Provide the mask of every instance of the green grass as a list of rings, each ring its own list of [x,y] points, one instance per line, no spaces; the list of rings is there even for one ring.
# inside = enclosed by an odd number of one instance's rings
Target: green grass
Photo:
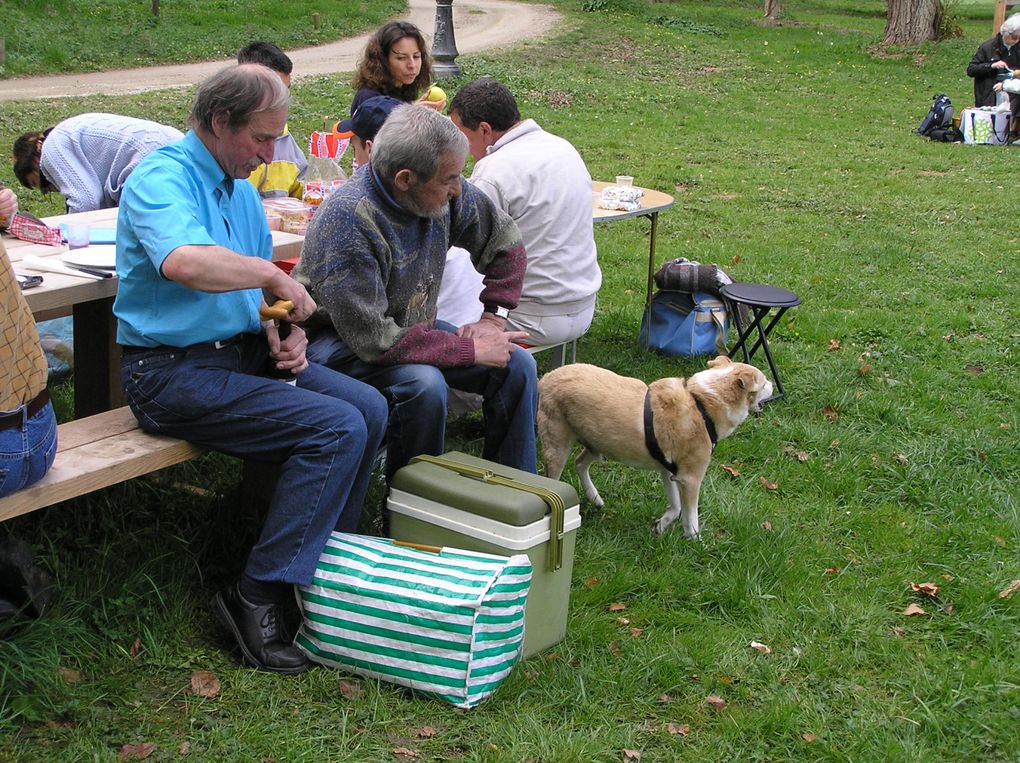
[[[238,49],[254,39],[269,39],[285,49],[308,47],[366,31],[407,6],[400,0],[380,0],[324,4],[313,0],[243,0],[168,0],[159,4],[159,16],[153,15],[150,0],[9,0],[3,4],[4,27],[0,36],[6,36],[6,62],[0,62],[0,77],[78,71],[92,71],[234,57]],[[312,13],[319,13],[319,28],[313,25]]]
[[[1020,595],[999,600],[997,593],[1019,576],[1017,290],[1020,241],[1010,228],[1012,149],[934,144],[913,134],[936,92],[948,92],[959,108],[970,102],[966,63],[988,33],[991,12],[964,17],[965,39],[879,54],[883,2],[786,1],[782,26],[764,25],[759,2],[556,2],[571,23],[561,36],[496,55],[461,57],[464,76],[446,90],[486,73],[509,83],[527,116],[576,144],[597,179],[632,173],[636,183],[675,193],[677,205],[660,216],[658,255],[718,262],[735,278],[788,287],[803,299],[774,334],[773,345],[788,394],[719,445],[702,491],[702,542],[649,532],[665,503],[656,475],[610,464],[592,469],[608,507],[586,512],[577,539],[567,639],[548,654],[523,662],[493,699],[470,713],[359,678],[353,699],[341,693],[341,674],[323,669],[289,679],[243,670],[207,608],[208,596],[240,569],[259,522],[234,499],[240,468],[231,460],[213,455],[164,473],[167,479],[209,489],[203,497],[143,479],[3,524],[3,530],[27,538],[59,584],[54,615],[30,624],[0,647],[0,760],[113,760],[126,743],[155,742],[157,760],[395,761],[404,747],[428,761],[622,761],[625,749],[641,751],[641,761],[1016,761],[1020,750]],[[605,280],[593,329],[579,344],[579,359],[647,380],[697,371],[704,363],[656,357],[636,347],[647,258],[647,220],[596,227]],[[183,124],[189,93],[4,104],[0,143],[62,114],[103,108]],[[339,76],[300,83],[290,125],[301,136],[345,108],[352,93]],[[184,692],[193,670],[212,670],[224,684],[218,699],[199,699]],[[911,592],[911,581],[942,586],[934,601]],[[22,205],[43,215],[54,210],[27,193]],[[903,617],[910,603],[921,603],[928,615]],[[710,693],[727,700],[723,711],[704,703]],[[751,639],[770,645],[769,656],[749,649]]]

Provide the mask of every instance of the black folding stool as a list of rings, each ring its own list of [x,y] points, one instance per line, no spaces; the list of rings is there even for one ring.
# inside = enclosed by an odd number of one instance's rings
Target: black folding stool
[[[775,362],[769,346],[768,336],[787,310],[800,304],[800,299],[796,294],[783,289],[760,284],[735,282],[721,287],[720,292],[733,306],[731,313],[739,335],[728,354],[732,359],[738,350],[742,352],[745,363],[750,363],[751,359],[760,347],[765,353],[777,391],[769,400],[780,398],[785,394]],[[754,318],[745,329],[742,324],[741,305],[749,307]],[[747,341],[757,329],[757,339],[748,351]],[[762,323],[773,309],[779,309],[763,327]]]

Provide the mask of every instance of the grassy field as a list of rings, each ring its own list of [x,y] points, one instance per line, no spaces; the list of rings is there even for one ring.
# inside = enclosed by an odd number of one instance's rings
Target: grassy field
[[[232,58],[240,47],[254,39],[269,39],[286,49],[311,46],[368,30],[406,6],[399,0],[381,0],[333,3],[326,7],[316,0],[289,0],[285,3],[268,0],[174,0],[158,3],[159,15],[152,14],[153,2],[141,0],[9,0],[2,5],[4,23],[0,35],[6,37],[6,61],[0,61],[0,77],[73,71],[92,71],[181,62]],[[318,27],[313,22],[313,13],[319,14]]]
[[[656,476],[609,464],[592,470],[608,506],[585,514],[578,534],[567,638],[548,653],[523,662],[491,701],[468,713],[398,689],[320,669],[292,679],[243,670],[207,606],[209,595],[239,571],[259,523],[236,499],[239,465],[217,455],[7,523],[1,531],[27,538],[58,585],[53,615],[23,628],[0,645],[0,761],[114,761],[125,745],[156,744],[150,760],[253,761],[830,761],[1020,761],[1020,593],[1001,595],[1020,574],[1017,329],[1020,238],[1011,228],[1009,162],[1020,149],[935,144],[912,134],[937,92],[947,92],[960,109],[971,100],[965,65],[990,31],[991,9],[961,12],[965,38],[909,50],[879,51],[885,4],[876,0],[788,0],[779,26],[762,23],[760,2],[554,0],[570,24],[558,37],[496,55],[461,58],[464,75],[448,91],[483,73],[504,80],[518,96],[524,114],[576,144],[596,179],[631,173],[636,183],[674,193],[677,206],[659,216],[659,260],[680,256],[720,264],[735,278],[794,290],[803,301],[775,331],[773,345],[788,394],[719,445],[702,492],[702,542],[649,532],[665,503]],[[647,257],[647,220],[634,220],[596,228],[604,279],[593,329],[579,344],[579,358],[645,380],[693,373],[705,363],[655,357],[636,347]],[[4,104],[0,145],[24,130],[83,110],[110,110],[183,124],[189,94],[173,93]],[[345,109],[352,94],[343,77],[324,77],[297,86],[290,126],[300,137]],[[213,699],[190,694],[190,675],[212,670],[223,686]],[[54,210],[37,195],[22,194],[23,207],[44,214]],[[478,426],[467,421],[456,430],[470,448]],[[912,590],[911,583],[939,586],[933,597]],[[383,487],[376,484],[367,519],[377,511]]]

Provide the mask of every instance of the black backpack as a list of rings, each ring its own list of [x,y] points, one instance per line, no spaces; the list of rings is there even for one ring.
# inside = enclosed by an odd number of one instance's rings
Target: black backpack
[[[952,120],[954,113],[954,109],[948,96],[944,94],[934,95],[932,106],[916,131],[919,135],[929,136],[932,130],[950,128],[952,125]]]

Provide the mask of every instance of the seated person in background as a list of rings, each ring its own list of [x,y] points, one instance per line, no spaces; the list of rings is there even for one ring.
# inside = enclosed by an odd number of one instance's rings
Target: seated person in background
[[[274,198],[287,197],[302,198],[304,177],[308,164],[306,157],[285,125],[283,134],[276,139],[272,162],[260,164],[247,178],[254,184],[263,198]],[[279,75],[289,90],[293,66],[291,59],[275,44],[263,41],[254,41],[241,49],[237,55],[238,64],[253,63],[268,67]]]
[[[381,95],[391,96],[403,102],[416,102],[439,111],[445,106],[445,99],[436,102],[424,100],[424,95],[432,83],[432,65],[428,46],[421,32],[415,25],[405,21],[390,21],[379,28],[368,41],[360,59],[352,84],[356,91],[350,110],[352,116],[359,106],[368,99]]]
[[[32,313],[23,296],[4,246],[0,239],[0,498],[39,481],[52,464],[56,453],[57,429],[55,415],[47,390],[47,362],[41,346]],[[14,212],[4,192],[10,189],[1,189],[0,194],[0,214]]]
[[[285,129],[290,94],[279,77],[265,66],[248,64],[228,67],[204,82],[196,93],[191,116],[192,130],[179,142],[151,153],[128,179],[120,208],[117,232],[118,289],[114,303],[119,343],[123,346],[122,379],[130,407],[145,431],[170,435],[237,457],[281,466],[261,532],[238,581],[215,595],[214,613],[232,633],[248,663],[261,670],[292,674],[308,669],[307,657],[292,644],[295,629],[281,617],[293,596],[292,585],[309,585],[326,540],[333,530],[355,531],[388,412],[384,398],[369,386],[306,361],[305,333],[296,325],[282,341],[274,323],[261,324],[258,310],[265,298],[291,300],[293,321],[304,321],[317,307],[304,288],[272,263],[272,239],[256,189],[245,180],[258,163],[271,161],[274,141]],[[294,386],[268,376],[273,370],[293,372]]]
[[[175,128],[142,119],[111,114],[87,113],[67,119],[44,131],[25,133],[16,140],[13,147],[14,173],[26,188],[39,188],[45,193],[57,191],[65,196],[68,212],[74,213],[116,207],[128,176],[139,162],[152,150],[179,140],[184,135]]]
[[[5,230],[13,217],[18,211],[18,200],[16,194],[10,189],[0,183],[0,230]]]
[[[993,38],[981,44],[967,68],[967,75],[974,78],[975,107],[996,106],[996,93],[997,75],[1003,72],[1020,68],[1020,20],[1020,13],[1009,16],[1001,25],[999,33]],[[1016,115],[1020,106],[1020,100],[1011,96],[1011,112]]]
[[[296,274],[320,305],[309,325],[309,358],[371,384],[386,393],[391,408],[387,440],[387,478],[418,454],[440,455],[444,450],[448,387],[482,394],[486,434],[482,457],[531,472],[536,472],[535,425],[537,382],[535,360],[515,344],[528,335],[504,330],[506,315],[517,303],[526,263],[525,251],[514,222],[460,176],[467,154],[467,141],[450,120],[435,111],[408,103],[393,110],[373,141],[371,163],[326,200],[311,221]],[[485,274],[485,314],[477,323],[456,328],[436,321],[436,302],[446,255],[452,243],[471,252],[476,268]]]
[[[366,166],[370,160],[372,143],[378,131],[394,108],[402,104],[400,100],[387,96],[376,96],[364,101],[353,113],[351,117],[336,124],[335,132],[339,138],[350,138],[354,151],[354,167],[358,168]]]
[[[527,345],[561,344],[583,335],[591,324],[601,277],[593,234],[591,178],[580,155],[568,141],[544,131],[533,119],[522,120],[515,98],[505,86],[491,79],[479,79],[463,87],[451,101],[450,117],[467,138],[471,153],[476,161],[470,181],[516,222],[527,252],[527,269],[518,306],[510,312],[506,328],[528,332]]]

